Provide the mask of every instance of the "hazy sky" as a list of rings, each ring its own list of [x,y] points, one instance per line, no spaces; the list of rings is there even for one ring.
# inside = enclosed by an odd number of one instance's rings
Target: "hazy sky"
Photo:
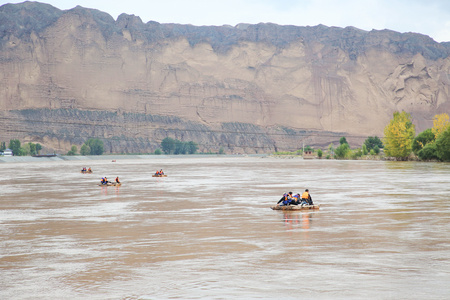
[[[319,24],[342,27],[351,26],[366,30],[377,29],[389,29],[400,32],[414,32],[428,35],[439,42],[450,41],[450,0],[45,0],[37,2],[48,3],[60,9],[69,9],[79,5],[84,7],[97,9],[108,13],[115,19],[122,13],[133,14],[140,17],[143,22],[154,21],[161,23],[173,23],[199,25],[235,25],[239,23],[245,23],[256,24],[262,22],[269,22],[284,25],[314,26]],[[8,3],[19,3],[24,1],[8,1],[0,0],[0,5]]]

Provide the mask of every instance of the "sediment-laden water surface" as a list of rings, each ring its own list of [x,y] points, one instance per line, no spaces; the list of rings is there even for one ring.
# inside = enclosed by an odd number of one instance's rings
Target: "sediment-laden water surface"
[[[131,159],[22,163],[2,163],[0,169],[0,299],[300,299],[448,299],[450,290],[450,164],[403,162],[310,160],[250,157],[168,157],[149,159]],[[283,213],[269,209],[286,191],[301,192],[309,188],[315,204],[322,205],[319,211]],[[117,175],[124,184],[120,187],[101,187],[97,185],[103,175],[112,181]],[[150,175],[162,168],[169,177],[156,179]],[[80,174],[82,166],[93,168],[94,174]]]

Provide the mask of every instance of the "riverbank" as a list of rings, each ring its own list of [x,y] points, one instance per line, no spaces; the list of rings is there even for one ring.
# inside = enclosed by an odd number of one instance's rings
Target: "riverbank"
[[[232,157],[265,157],[269,155],[265,154],[261,154],[243,155],[237,154],[233,155],[215,154],[203,154],[181,155],[119,155],[110,154],[108,155],[76,156],[72,156],[60,155],[49,157],[16,156],[0,156],[0,163],[18,163],[25,162],[23,163],[36,162],[48,162],[52,161],[56,162],[61,161],[74,161],[105,160],[109,160],[113,161],[129,159],[156,159],[179,158],[196,158],[225,157],[223,158]]]

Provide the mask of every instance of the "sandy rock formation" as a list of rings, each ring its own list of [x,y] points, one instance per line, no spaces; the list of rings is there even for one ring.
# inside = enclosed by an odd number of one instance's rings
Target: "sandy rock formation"
[[[65,153],[72,144],[81,145],[88,137],[101,137],[108,146],[107,152],[153,152],[165,136],[198,142],[200,150],[213,151],[223,146],[228,152],[263,152],[298,149],[304,143],[324,147],[344,135],[351,144],[360,145],[367,136],[381,136],[394,111],[403,110],[411,113],[418,132],[432,126],[432,117],[436,114],[450,111],[449,90],[450,47],[419,34],[402,34],[388,30],[367,32],[354,28],[281,26],[272,24],[197,27],[188,25],[144,23],[137,17],[123,14],[116,20],[104,12],[78,7],[64,12],[42,3],[27,2],[20,4],[7,4],[0,8],[0,127],[9,128],[0,134],[0,141],[15,138],[43,142],[49,147]]]

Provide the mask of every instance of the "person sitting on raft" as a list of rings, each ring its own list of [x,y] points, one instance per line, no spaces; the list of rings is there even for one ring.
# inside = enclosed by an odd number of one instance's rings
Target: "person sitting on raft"
[[[284,204],[281,202],[287,201],[287,193],[284,193],[283,195],[277,203],[277,205],[281,203],[282,203],[281,205],[282,205]]]
[[[92,172],[92,171],[90,167],[88,169],[89,174],[90,173]]]
[[[283,203],[280,205],[298,205],[299,203],[296,198],[295,199],[292,195],[292,192],[288,192],[290,193],[285,193],[283,196],[277,203],[278,204]]]
[[[84,172],[86,172],[86,167],[83,167],[81,171]]]
[[[119,184],[120,184],[119,177],[117,176],[115,180],[116,183]]]
[[[302,197],[302,203],[303,201],[305,202],[309,205],[313,205],[313,203],[311,195],[309,194],[309,190],[307,189],[306,188],[304,194],[303,192],[301,199]]]
[[[290,201],[289,204],[292,205],[298,205],[300,202],[299,203],[298,198],[294,197],[292,192],[289,192],[288,195],[288,200]]]

